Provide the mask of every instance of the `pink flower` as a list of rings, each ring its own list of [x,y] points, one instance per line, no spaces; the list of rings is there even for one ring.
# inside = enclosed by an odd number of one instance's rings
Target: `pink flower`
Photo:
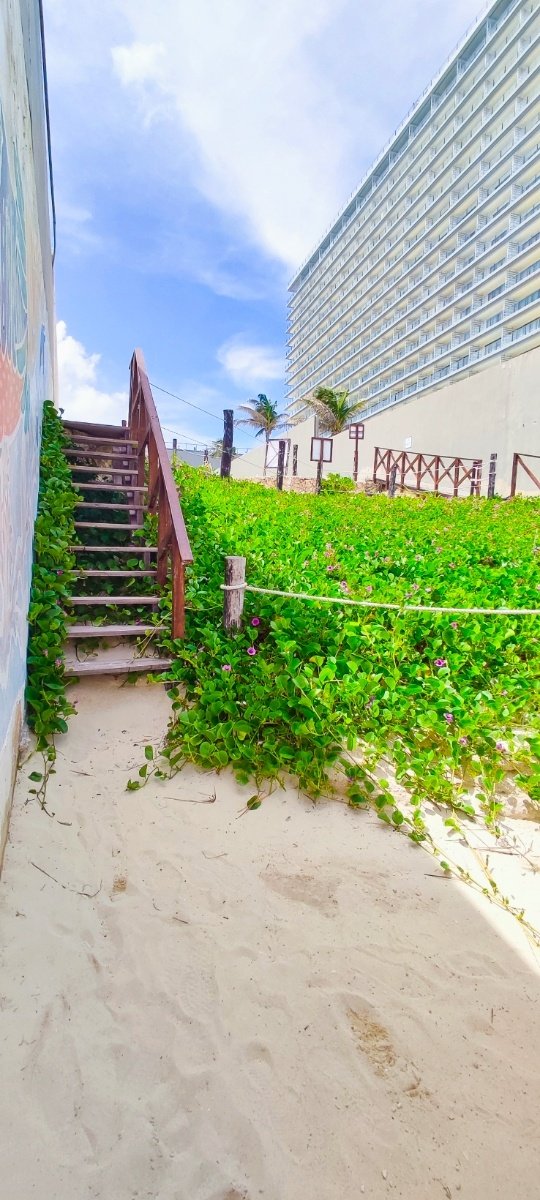
[[[225,671],[231,671],[232,667],[231,668],[231,664],[225,664],[222,666],[222,670]]]
[[[446,712],[442,715],[444,715],[444,719],[448,724],[452,724],[454,722],[454,718],[453,714],[449,712]]]
[[[468,737],[464,736],[463,736],[458,739],[460,745],[465,746],[468,744]]]
[[[434,663],[435,667],[440,668],[438,669],[445,667],[447,664],[447,660],[444,658],[435,658]]]
[[[341,590],[344,592],[348,592],[349,589],[346,581],[341,581],[339,585]]]
[[[60,576],[64,574],[63,569],[58,569],[56,572],[57,576]]]
[[[373,589],[372,585],[367,585],[365,589],[366,593],[370,593],[374,590]]]
[[[252,646],[247,649],[247,654],[250,656],[255,656],[257,652],[256,647]]]
[[[454,629],[456,629],[458,628],[458,624],[456,621],[452,621],[451,623],[451,627]]]
[[[253,617],[251,621],[251,626],[256,627],[260,625],[260,619],[257,617]]]
[[[506,743],[500,740],[499,739],[496,743],[496,749],[501,752],[506,752],[507,748]]]

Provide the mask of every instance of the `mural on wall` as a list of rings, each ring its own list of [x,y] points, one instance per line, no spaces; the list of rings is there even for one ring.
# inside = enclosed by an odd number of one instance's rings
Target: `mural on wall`
[[[52,396],[52,375],[47,331],[49,327],[42,255],[51,251],[41,247],[32,141],[39,126],[30,122],[26,69],[19,5],[29,0],[6,0],[0,18],[0,749],[4,741],[16,703],[24,689],[27,636],[27,616],[31,570],[33,526],[37,502],[40,432],[43,401]]]

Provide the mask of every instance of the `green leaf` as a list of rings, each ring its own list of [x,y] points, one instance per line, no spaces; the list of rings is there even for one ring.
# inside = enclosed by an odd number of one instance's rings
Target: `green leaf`
[[[254,795],[248,800],[246,805],[247,809],[252,810],[258,809],[262,803],[261,799],[256,795]]]
[[[149,761],[153,760],[154,756],[154,748],[150,745],[146,745],[144,749],[145,758]]]
[[[31,781],[35,782],[39,782],[43,779],[43,775],[39,772],[33,770],[28,777]]]

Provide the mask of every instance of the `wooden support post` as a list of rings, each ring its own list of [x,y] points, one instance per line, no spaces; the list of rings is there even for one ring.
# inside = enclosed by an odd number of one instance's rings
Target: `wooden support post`
[[[233,410],[224,410],[224,426],[223,441],[221,463],[221,478],[230,478],[230,472],[232,456],[233,440]]]
[[[490,458],[488,484],[488,490],[487,492],[488,498],[493,498],[495,493],[496,474],[497,462],[497,453],[491,453]]]
[[[277,474],[277,489],[281,491],[283,490],[284,469],[285,462],[286,440],[279,440],[278,451]]]
[[[172,566],[172,632],[173,638],[183,638],[185,635],[185,568],[177,548],[174,544],[172,557],[173,561]]]
[[[513,460],[511,480],[511,487],[510,494],[513,498],[516,494],[517,480],[517,476],[519,460],[519,454],[514,452]]]
[[[322,477],[322,460],[317,461],[316,486],[316,491],[319,495],[321,491]]]
[[[395,464],[391,467],[388,486],[388,495],[390,498],[394,498],[396,489],[396,485],[397,465]]]
[[[245,557],[237,556],[227,556],[225,560],[225,584],[223,612],[223,625],[225,630],[229,632],[239,629],[241,626],[244,602],[245,569],[246,563]]]

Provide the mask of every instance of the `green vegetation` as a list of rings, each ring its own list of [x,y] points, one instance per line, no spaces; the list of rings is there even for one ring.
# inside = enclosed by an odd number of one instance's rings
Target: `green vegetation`
[[[44,404],[38,507],[34,533],[34,556],[29,614],[28,668],[26,698],[28,721],[36,736],[37,748],[44,754],[44,775],[34,771],[30,778],[41,787],[32,790],[44,805],[46,781],[56,757],[54,741],[55,734],[68,731],[66,719],[75,710],[66,698],[63,656],[67,620],[65,610],[72,592],[74,559],[70,549],[75,540],[74,511],[78,496],[73,488],[69,466],[64,450],[67,441],[59,415],[51,401]]]
[[[418,842],[426,836],[421,805],[428,799],[446,807],[450,824],[460,814],[482,810],[488,824],[496,828],[499,784],[510,773],[534,801],[540,801],[540,623],[538,617],[393,611],[324,604],[246,593],[244,629],[230,637],[221,629],[223,556],[245,554],[249,585],[373,601],[463,607],[540,608],[537,537],[540,502],[525,499],[507,503],[474,499],[454,502],[434,497],[418,500],[353,495],[307,496],[268,492],[254,484],[222,482],[181,466],[177,476],[195,561],[189,577],[187,639],[173,644],[174,716],[163,753],[172,771],[189,761],[218,770],[230,765],[241,783],[255,782],[258,798],[289,776],[313,799],[338,786],[352,805],[374,804],[383,820],[406,829]],[[389,765],[410,796],[410,805],[400,810],[374,772],[380,763]],[[141,766],[140,780],[166,766],[161,760]]]
[[[321,480],[321,491],[328,495],[349,493],[355,491],[355,484],[351,477],[347,476],[343,476],[338,473],[331,473]]]

